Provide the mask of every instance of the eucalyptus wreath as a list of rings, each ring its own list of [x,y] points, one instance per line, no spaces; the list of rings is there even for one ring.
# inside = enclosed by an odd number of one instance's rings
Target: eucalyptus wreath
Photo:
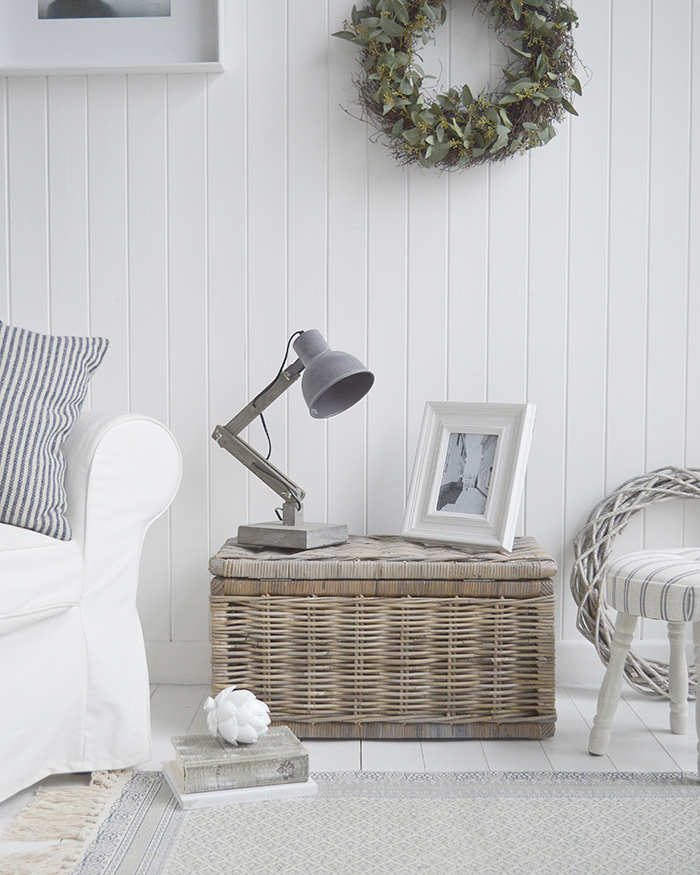
[[[494,91],[474,96],[467,85],[431,94],[422,85],[428,77],[419,64],[418,45],[426,45],[436,27],[445,22],[447,14],[446,0],[368,0],[362,9],[352,8],[351,20],[344,23],[344,30],[333,35],[361,47],[362,72],[356,79],[360,103],[369,122],[385,137],[397,161],[450,170],[499,161],[547,143],[556,133],[553,123],[563,120],[565,111],[577,115],[571,101],[572,93],[581,94],[581,85],[574,72],[576,61],[572,31],[579,21],[576,12],[562,0],[472,0],[514,58],[503,70],[503,78]]]

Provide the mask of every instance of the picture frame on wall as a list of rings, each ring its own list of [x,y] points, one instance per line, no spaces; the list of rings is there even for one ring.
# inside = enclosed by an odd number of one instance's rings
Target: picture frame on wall
[[[223,72],[223,18],[224,0],[14,0],[0,4],[0,76],[120,73],[144,73]]]
[[[442,542],[507,552],[512,550],[536,413],[536,405],[456,402],[426,402],[402,527],[402,536],[409,539]]]

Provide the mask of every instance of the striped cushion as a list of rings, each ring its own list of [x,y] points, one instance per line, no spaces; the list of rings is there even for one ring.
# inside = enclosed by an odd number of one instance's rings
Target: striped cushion
[[[61,540],[71,540],[71,529],[65,517],[66,499],[63,482],[65,462],[59,448],[78,418],[90,379],[106,352],[108,341],[101,338],[59,337],[40,334],[0,324],[0,521],[36,531]]]
[[[606,570],[606,602],[614,609],[634,616],[673,621],[700,621],[700,548],[683,548],[672,550],[651,550],[628,554],[612,562]]]

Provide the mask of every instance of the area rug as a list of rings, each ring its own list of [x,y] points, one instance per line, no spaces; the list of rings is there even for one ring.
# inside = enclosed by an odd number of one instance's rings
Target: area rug
[[[58,875],[291,875],[522,875],[627,875],[697,874],[700,870],[700,783],[696,774],[556,773],[331,773],[314,775],[320,789],[316,797],[264,802],[181,812],[160,772],[136,772],[120,776],[120,786],[109,789],[115,796],[100,814],[93,809],[90,841],[53,869],[10,867],[0,872]]]

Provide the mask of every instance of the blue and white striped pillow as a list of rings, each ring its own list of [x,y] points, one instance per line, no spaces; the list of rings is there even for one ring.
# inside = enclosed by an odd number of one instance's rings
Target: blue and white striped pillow
[[[102,338],[64,337],[44,335],[0,323],[0,522],[33,530],[61,540],[70,540],[72,535],[69,523],[65,517],[66,501],[64,486],[65,459],[59,449],[79,416],[90,378],[102,360],[109,342]]]

